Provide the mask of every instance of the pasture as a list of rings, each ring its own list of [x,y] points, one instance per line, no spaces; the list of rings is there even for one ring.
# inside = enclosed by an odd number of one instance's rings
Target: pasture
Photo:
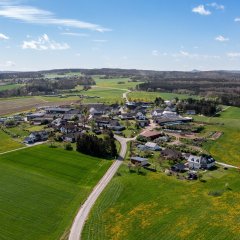
[[[121,240],[125,239],[132,240],[154,240],[158,239],[165,240],[190,240],[194,239],[205,240],[210,240],[215,239],[220,240],[232,239],[239,240],[240,230],[240,221],[239,217],[240,213],[239,203],[240,199],[240,184],[239,171],[219,169],[215,172],[208,172],[203,179],[207,182],[192,182],[177,180],[176,177],[169,177],[162,173],[156,173],[144,171],[146,175],[139,175],[135,173],[130,173],[126,165],[123,165],[100,197],[95,205],[85,226],[82,237],[83,240],[95,240],[97,235],[98,240],[112,239],[117,240]],[[216,197],[208,194],[211,192],[220,192],[220,196]]]
[[[50,148],[46,145],[42,145],[14,152],[0,156],[0,196],[1,194],[0,203],[0,239],[5,240],[17,240],[21,239],[28,240],[38,239],[53,240],[64,238],[67,234],[73,220],[78,209],[110,165],[111,161],[104,160],[88,156],[72,151],[68,151],[58,148]]]

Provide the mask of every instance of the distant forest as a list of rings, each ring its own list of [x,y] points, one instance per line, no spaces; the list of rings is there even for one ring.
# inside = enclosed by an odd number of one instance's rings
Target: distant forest
[[[85,86],[94,85],[96,84],[92,77],[88,76],[79,76],[77,77],[65,77],[52,79],[40,78],[33,78],[22,81],[18,79],[17,83],[24,83],[24,86],[23,86],[19,88],[2,91],[0,91],[0,98],[7,97],[21,96],[32,95],[36,95],[51,94],[56,93],[60,90],[67,90],[74,89],[76,86],[81,85]]]

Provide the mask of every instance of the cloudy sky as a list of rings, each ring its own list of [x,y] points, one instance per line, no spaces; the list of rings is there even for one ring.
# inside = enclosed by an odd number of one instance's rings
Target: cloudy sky
[[[107,67],[164,70],[191,70],[195,69],[202,70],[240,70],[240,1],[236,0],[148,0],[35,0],[0,0],[0,70],[38,70],[58,68],[98,68]]]

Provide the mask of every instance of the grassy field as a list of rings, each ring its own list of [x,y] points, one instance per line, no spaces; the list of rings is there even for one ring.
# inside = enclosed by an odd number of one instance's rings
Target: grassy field
[[[7,85],[0,85],[0,91],[9,90],[13,89],[18,88],[23,85],[19,84],[9,84]]]
[[[233,107],[229,107],[219,117],[209,118],[203,116],[199,116],[193,117],[197,120],[209,123],[214,125],[209,125],[205,126],[205,132],[211,132],[218,131],[223,133],[221,137],[215,141],[211,141],[207,143],[204,147],[216,158],[216,160],[237,166],[240,166],[240,149],[239,145],[240,141],[240,108]]]
[[[192,96],[184,94],[167,93],[157,92],[150,92],[138,91],[134,91],[136,92],[129,93],[128,96],[130,100],[135,100],[148,101],[152,101],[156,99],[156,97],[160,97],[164,99],[165,100],[171,100],[177,97],[180,99],[185,99],[190,97],[193,98],[200,98],[196,96]]]
[[[70,152],[59,148],[55,149],[43,145],[30,148],[0,156],[0,227],[0,240],[17,240],[21,239],[28,240],[38,239],[51,240],[60,239],[64,234],[67,235],[68,230],[80,205],[84,200],[111,164],[111,161],[103,160],[80,154],[74,151]]]
[[[8,135],[1,130],[0,131],[0,153],[1,153],[12,150],[19,148],[24,147],[24,145],[14,140]]]
[[[92,102],[107,103],[109,104],[118,102],[122,101],[122,96],[124,92],[126,92],[125,90],[117,89],[113,89],[101,87],[95,87],[97,88],[92,88],[92,89],[83,93],[84,95],[91,96],[97,96],[100,98],[85,99],[84,102],[90,103]]]
[[[106,79],[102,79],[98,76],[96,77],[94,77],[94,79],[96,83],[97,86],[104,87],[109,87],[123,89],[135,88],[141,82],[129,82],[130,79],[128,78],[120,78]]]
[[[129,173],[127,166],[122,166],[118,174],[114,178],[100,197],[93,209],[84,229],[82,240],[95,240],[97,235],[97,240],[121,240],[125,239],[132,240],[154,240],[158,239],[165,240],[190,240],[194,239],[201,240],[224,240],[228,239],[235,240],[239,239],[240,231],[239,225],[240,221],[239,217],[240,213],[239,200],[240,202],[240,180],[238,171],[220,169],[215,172],[209,172],[204,176],[205,182],[190,182],[178,180],[174,177],[169,177],[162,173],[158,173],[146,172],[146,176],[133,173]],[[215,197],[208,194],[213,191],[223,191],[222,196]],[[224,188],[227,182],[229,189]]]

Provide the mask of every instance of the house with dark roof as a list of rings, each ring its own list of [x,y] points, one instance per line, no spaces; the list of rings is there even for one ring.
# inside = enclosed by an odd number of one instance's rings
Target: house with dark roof
[[[81,133],[82,132],[77,132],[75,133],[71,133],[63,135],[63,141],[67,142],[74,143],[76,142]]]
[[[151,130],[147,131],[145,131],[139,135],[146,138],[147,138],[151,140],[153,140],[161,136],[163,134],[161,132],[153,130],[154,131],[149,131]]]
[[[148,161],[148,159],[139,157],[131,157],[130,159],[131,163],[136,164],[141,164],[141,166],[145,166],[149,164]]]
[[[44,141],[48,140],[48,136],[49,136],[48,132],[44,131],[35,131],[37,132],[32,132],[29,136],[24,139],[23,143],[30,144],[37,142]]]

